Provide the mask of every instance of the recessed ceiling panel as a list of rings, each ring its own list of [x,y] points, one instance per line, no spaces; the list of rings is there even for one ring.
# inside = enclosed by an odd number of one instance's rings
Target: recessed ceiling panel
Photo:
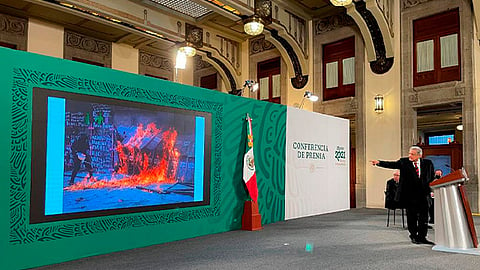
[[[194,2],[189,0],[148,0],[155,4],[157,4],[168,8],[178,12],[197,19],[207,14],[212,11],[205,7]]]

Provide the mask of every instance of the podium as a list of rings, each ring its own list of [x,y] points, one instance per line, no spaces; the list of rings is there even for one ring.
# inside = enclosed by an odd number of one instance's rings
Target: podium
[[[439,251],[480,255],[480,250],[478,247],[478,241],[468,200],[466,195],[464,183],[469,179],[464,169],[460,169],[430,183],[431,188],[433,188],[435,198],[434,203],[435,211],[434,215],[435,225],[435,246],[431,249]]]

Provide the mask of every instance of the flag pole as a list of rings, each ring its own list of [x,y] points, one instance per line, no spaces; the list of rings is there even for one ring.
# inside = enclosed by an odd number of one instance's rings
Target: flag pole
[[[257,200],[258,198],[258,190],[256,176],[255,164],[255,160],[253,150],[253,140],[252,125],[251,120],[249,113],[246,114],[247,130],[247,143],[245,147],[245,153],[243,163],[244,163],[243,174],[243,179],[246,185],[249,194],[250,199],[246,200],[244,204],[244,212],[242,216],[242,229],[251,231],[258,230],[262,229],[261,222],[261,216],[259,212]]]

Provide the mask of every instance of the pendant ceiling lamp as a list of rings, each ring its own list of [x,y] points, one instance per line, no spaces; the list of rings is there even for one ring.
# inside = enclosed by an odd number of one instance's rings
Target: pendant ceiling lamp
[[[352,0],[330,0],[331,3],[335,6],[346,6],[351,4],[352,2]]]

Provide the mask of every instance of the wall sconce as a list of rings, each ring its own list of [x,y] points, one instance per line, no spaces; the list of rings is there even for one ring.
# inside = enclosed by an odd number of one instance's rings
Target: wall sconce
[[[272,22],[271,14],[272,4],[270,0],[256,0],[254,4],[255,6],[255,11],[254,15],[249,17],[244,20],[244,30],[246,34],[254,36],[261,34],[264,30],[264,26]]]
[[[253,80],[246,80],[243,86],[243,89],[242,90],[246,88],[247,86],[248,88],[251,92],[256,92],[259,88],[259,83]]]
[[[375,101],[375,112],[378,113],[383,113],[384,109],[384,99],[383,95],[377,94],[374,99]]]
[[[299,106],[298,108],[300,109],[303,108],[304,103],[306,99],[308,99],[313,102],[314,102],[318,101],[319,97],[315,95],[311,92],[309,91],[305,91],[304,95],[302,99],[302,101]]]
[[[242,96],[245,89],[248,88],[250,92],[256,92],[259,88],[259,83],[253,80],[246,80],[244,84],[241,89],[233,90],[229,92],[229,93],[233,95]]]
[[[460,131],[463,131],[463,124],[461,123],[460,124],[456,126],[456,129]],[[462,120],[462,117],[461,116],[458,118],[461,122]]]
[[[352,0],[330,0],[331,3],[335,6],[346,6],[351,4],[352,2]]]

